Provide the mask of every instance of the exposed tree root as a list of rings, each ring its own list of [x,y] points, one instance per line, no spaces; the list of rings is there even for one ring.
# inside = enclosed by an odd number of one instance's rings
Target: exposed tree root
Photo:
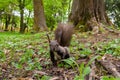
[[[114,59],[115,58],[110,57],[112,56],[106,55],[105,56],[104,55],[100,61],[101,65],[110,73],[114,76],[116,77],[120,77],[120,72],[118,72],[117,68],[118,67],[114,65],[116,64],[114,61],[115,64],[112,63]],[[110,61],[110,59],[111,59],[111,60]],[[112,61],[112,59],[113,59],[113,60]]]

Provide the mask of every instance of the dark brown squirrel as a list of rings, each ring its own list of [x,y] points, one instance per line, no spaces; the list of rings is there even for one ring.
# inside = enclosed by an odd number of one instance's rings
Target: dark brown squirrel
[[[55,40],[51,40],[50,42],[50,39],[48,35],[47,33],[47,35],[49,42],[50,50],[50,54],[51,60],[54,66],[57,66],[57,60],[62,59],[66,59],[70,57],[70,52],[68,47],[69,47],[73,32],[73,26],[74,25],[70,24],[59,23],[57,29],[55,31]]]

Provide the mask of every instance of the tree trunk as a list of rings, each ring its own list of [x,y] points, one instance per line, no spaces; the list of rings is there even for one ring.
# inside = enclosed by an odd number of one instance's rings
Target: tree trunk
[[[17,25],[15,20],[15,16],[13,14],[11,24],[11,31],[15,31],[15,29]]]
[[[8,27],[10,22],[11,16],[8,14],[6,14],[5,23],[5,31],[8,31]]]
[[[29,10],[29,12],[27,18],[26,24],[28,25],[29,24],[30,16],[32,11]]]
[[[23,8],[20,12],[20,33],[24,33],[23,26],[23,18],[24,20],[23,13],[24,13]]]
[[[19,4],[20,12],[20,33],[24,33],[25,29],[24,31],[24,14],[23,16],[24,12],[25,2],[25,0],[19,0]]]
[[[103,25],[103,23],[109,25],[110,25],[110,22],[108,18],[106,12],[105,14],[105,9],[104,0],[73,0],[71,13],[70,13],[69,17],[69,21],[73,22],[74,25],[78,27],[81,25],[84,25],[84,31],[87,31],[92,30],[98,32],[100,28],[100,24],[102,23]]]
[[[44,12],[43,0],[33,0],[34,10],[34,29],[37,33],[40,29],[42,30],[46,30],[47,29],[45,17]]]

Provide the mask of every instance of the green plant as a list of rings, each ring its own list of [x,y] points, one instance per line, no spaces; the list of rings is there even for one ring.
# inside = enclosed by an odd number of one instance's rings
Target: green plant
[[[115,56],[119,56],[120,54],[120,45],[119,47],[120,43],[120,40],[119,39],[115,39],[115,40],[105,43],[103,43],[96,45],[97,47],[96,46],[97,50],[96,52],[103,55],[106,54],[111,54]]]
[[[103,80],[120,80],[120,78],[115,78],[111,76],[104,76],[100,79]]]
[[[79,67],[79,63],[78,65],[75,60],[73,59],[75,58],[70,58],[68,59],[61,60],[63,61],[71,66],[72,66],[73,70],[75,66],[77,66],[79,73],[79,75],[76,75],[74,79],[75,80],[84,80],[84,78],[88,73],[89,75],[90,69],[89,64],[92,62],[90,61],[86,67],[83,62],[82,65],[81,63]]]
[[[76,75],[74,79],[75,80],[84,80],[85,76],[90,73],[90,67],[89,66],[85,66],[84,63],[82,63],[79,68],[79,75]]]
[[[20,64],[22,64],[26,62],[31,62],[32,58],[32,57],[34,53],[32,49],[28,50],[26,50],[26,51],[21,57],[19,61]]]
[[[80,55],[84,56],[88,56],[92,53],[91,49],[87,48],[85,48],[79,52],[80,54]]]
[[[100,56],[96,56],[92,58],[91,59],[86,66],[84,63],[80,64],[80,66],[77,64],[78,69],[79,73],[79,75],[76,75],[74,79],[75,80],[84,80],[85,76],[90,73],[90,67],[89,67],[92,62],[97,58]]]
[[[74,66],[78,64],[76,63],[74,58],[70,58],[62,60],[62,61],[68,64],[59,64],[59,66],[64,66],[70,68],[68,67],[72,67],[74,70]]]
[[[47,76],[46,75],[42,76],[43,77],[39,80],[49,80],[50,78],[50,76]]]

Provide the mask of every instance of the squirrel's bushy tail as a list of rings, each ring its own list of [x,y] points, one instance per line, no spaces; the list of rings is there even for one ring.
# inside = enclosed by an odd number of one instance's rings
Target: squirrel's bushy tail
[[[71,37],[72,39],[73,29],[73,25],[69,23],[59,23],[56,30],[55,31],[55,40],[57,40],[57,41],[60,45],[64,47],[65,46],[69,47],[68,46],[70,45]]]

